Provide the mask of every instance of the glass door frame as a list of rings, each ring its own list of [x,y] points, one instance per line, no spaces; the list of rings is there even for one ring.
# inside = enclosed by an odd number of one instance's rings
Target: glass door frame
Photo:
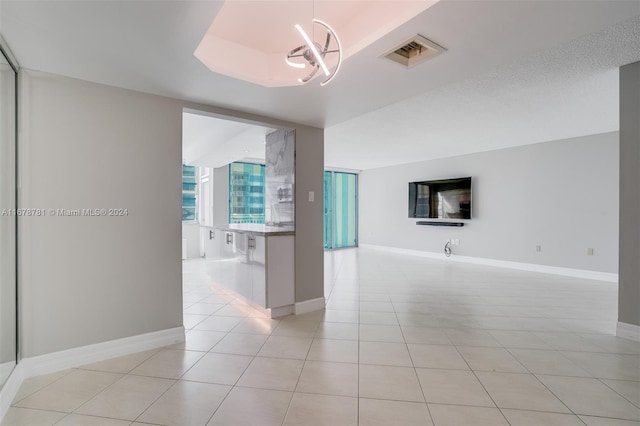
[[[19,141],[19,119],[20,113],[19,109],[20,81],[20,66],[1,34],[0,35],[0,55],[2,55],[13,71],[15,76],[14,83],[14,97],[13,101],[14,113],[14,121],[13,119],[14,133],[13,141],[14,147],[14,203],[16,210],[20,207],[19,200]],[[21,296],[19,283],[20,279],[19,268],[19,215],[15,213],[14,218],[15,235],[14,250],[15,268],[14,272],[15,276],[15,365],[19,364],[21,360],[20,329],[20,300]],[[0,390],[4,387],[6,383],[0,383]],[[13,371],[9,374],[9,378],[15,370],[15,366]]]
[[[330,247],[326,246],[327,239],[325,234],[324,243],[324,250],[336,250],[353,248],[358,247],[359,243],[358,235],[359,213],[359,199],[358,188],[359,172],[351,170],[330,169],[325,169],[323,177],[328,173],[330,174],[329,187],[330,196],[329,197],[330,205],[328,213],[331,223],[330,228]],[[354,194],[355,199],[354,212],[355,219],[354,222],[354,230],[355,234],[354,241],[354,245],[336,247],[335,240],[335,236],[337,232],[337,224],[335,218],[335,209],[336,203],[335,198],[335,181],[336,183],[335,174],[337,173],[354,175],[355,179]],[[323,195],[323,203],[327,198],[326,189],[325,187]],[[326,231],[327,228],[325,223],[324,230]],[[325,212],[324,216],[325,220],[327,216]]]
[[[323,215],[324,247],[325,250],[332,250],[334,247],[334,230],[333,226],[334,220],[333,221],[334,201],[333,193],[334,181],[334,173],[330,170],[323,170],[323,180],[324,184],[323,195],[324,211]],[[327,225],[326,220],[330,221],[328,227]],[[326,202],[330,202],[327,209]],[[327,175],[328,177],[328,188],[327,185]]]

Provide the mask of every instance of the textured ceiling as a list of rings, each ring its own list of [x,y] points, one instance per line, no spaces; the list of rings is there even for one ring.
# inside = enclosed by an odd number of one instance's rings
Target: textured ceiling
[[[97,1],[44,1],[0,0],[0,31],[20,63],[24,67],[120,87],[244,111],[326,128],[326,165],[362,169],[601,132],[617,130],[617,66],[640,59],[638,44],[640,1],[475,1],[443,0],[347,60],[338,77],[326,87],[311,85],[270,89],[211,72],[192,55],[223,3],[219,1],[163,0]],[[408,70],[379,57],[382,53],[418,32],[448,49],[446,53]]]
[[[604,30],[578,39],[545,52],[492,70],[479,76],[424,93],[326,129],[325,162],[334,166],[365,169],[489,150],[619,130],[618,113],[618,66],[640,60],[640,18],[636,17]]]
[[[0,28],[4,37],[22,66],[100,83],[255,113],[319,127],[328,127],[415,95],[474,77],[494,68],[546,50],[638,14],[640,3],[625,1],[475,1],[443,0],[353,56],[342,67],[339,77],[323,88],[316,84],[296,87],[266,88],[212,72],[192,55],[223,3],[219,1],[164,0],[100,1],[1,0]],[[423,35],[448,49],[446,53],[408,70],[378,56],[417,33]]]

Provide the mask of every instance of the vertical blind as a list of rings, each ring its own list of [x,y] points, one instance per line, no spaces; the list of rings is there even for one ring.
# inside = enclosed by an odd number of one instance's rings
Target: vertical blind
[[[265,166],[260,164],[255,164],[239,162],[230,163],[229,170],[229,223],[252,223],[263,224],[265,220]]]
[[[193,166],[182,165],[182,221],[193,221],[197,220],[197,168]]]

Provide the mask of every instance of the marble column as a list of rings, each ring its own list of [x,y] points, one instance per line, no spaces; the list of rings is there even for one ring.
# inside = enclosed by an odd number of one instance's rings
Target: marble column
[[[280,129],[266,135],[265,180],[265,224],[273,226],[295,226],[295,221],[294,213],[295,197],[295,130]]]

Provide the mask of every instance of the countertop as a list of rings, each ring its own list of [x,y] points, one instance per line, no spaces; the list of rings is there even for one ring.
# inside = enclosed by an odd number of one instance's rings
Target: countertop
[[[261,224],[229,224],[225,225],[214,225],[213,228],[220,230],[254,234],[262,236],[274,236],[295,235],[295,228],[292,226],[269,226]]]

